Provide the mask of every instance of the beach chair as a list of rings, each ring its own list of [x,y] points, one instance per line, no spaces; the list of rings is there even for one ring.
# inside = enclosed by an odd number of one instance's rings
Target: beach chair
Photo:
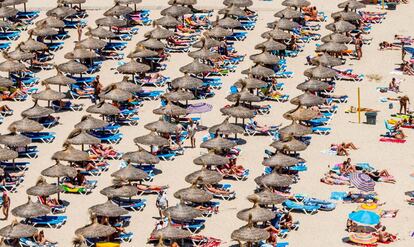
[[[289,212],[294,211],[302,212],[308,215],[312,215],[317,213],[320,208],[320,206],[318,205],[309,205],[311,206],[296,203],[290,200],[288,200],[282,203],[285,209],[289,211]]]
[[[20,238],[19,241],[19,245],[23,247],[57,247],[58,245],[58,243],[53,242],[49,242],[49,241],[43,244],[40,244],[36,242],[33,238]]]
[[[152,91],[144,91],[137,93],[137,96],[142,99],[145,100],[151,101],[156,100],[158,100],[164,92],[165,91],[159,90],[156,90]]]
[[[22,32],[18,31],[10,31],[8,32],[0,32],[0,40],[3,40],[14,41],[20,38],[20,33]]]
[[[129,199],[119,198],[115,198],[113,199],[112,199],[114,203],[123,208],[130,211],[141,211],[145,208],[147,201],[144,199]]]
[[[37,146],[26,146],[24,150],[18,150],[18,158],[26,158],[33,159],[38,157],[39,149],[38,151]]]
[[[326,127],[319,126],[315,127],[311,127],[313,128],[311,129],[313,133],[321,135],[329,135],[332,129],[330,127]]]
[[[120,51],[124,50],[127,46],[127,42],[110,42],[105,45],[105,47],[101,50],[108,51]]]
[[[52,143],[56,137],[56,133],[52,132],[24,132],[21,134],[32,139],[31,140],[31,141],[36,143]]]
[[[121,133],[112,134],[108,133],[110,134],[94,134],[94,136],[100,139],[102,143],[117,144],[119,144],[123,137],[123,134]]]
[[[231,193],[225,195],[223,194],[212,193],[207,187],[206,190],[213,194],[213,197],[219,199],[228,201],[232,200],[236,198],[236,193],[235,191],[231,191],[232,186],[230,185],[232,184],[217,184],[213,186],[221,190],[224,190]]]
[[[43,118],[36,119],[36,121],[43,125],[46,128],[50,128],[55,126],[59,124],[58,119],[53,117],[54,118],[46,117],[41,117]]]
[[[11,46],[11,42],[1,42],[0,45],[0,51],[5,51],[9,50]]]
[[[132,241],[134,234],[131,232],[123,233],[125,232],[123,232],[118,235],[118,236],[113,239],[116,241],[118,241],[122,243],[128,243]]]
[[[175,160],[176,154],[175,152],[167,152],[163,153],[157,153],[157,155],[156,155],[160,160],[167,161],[171,161]]]
[[[34,218],[30,218],[26,219],[26,223],[34,226],[54,228],[59,228],[66,223],[67,219],[67,216],[53,216],[45,215],[47,216],[42,216]]]
[[[234,179],[238,181],[245,181],[249,177],[250,171],[249,169],[245,169],[241,174],[228,173],[224,173],[224,172],[217,168],[215,169],[224,176],[223,177],[223,178],[227,178]]]
[[[63,102],[63,106],[60,101],[52,101],[52,102],[51,106],[53,110],[60,112],[65,111],[82,111],[84,105],[82,104],[76,104],[72,102],[68,101]]]
[[[64,22],[64,26],[65,28],[74,29],[78,28],[78,27],[82,28],[86,27],[87,24],[86,20],[69,20],[65,19],[63,20]]]
[[[258,129],[257,125],[255,125],[252,121],[244,126],[245,130],[245,133],[250,136],[263,135],[273,136],[278,130],[280,128],[277,126],[270,126],[266,129]]]
[[[203,219],[194,219],[189,222],[182,222],[172,221],[172,225],[176,225],[181,227],[181,228],[189,231],[193,234],[200,232],[205,226],[205,220]]]
[[[234,32],[232,35],[228,36],[225,37],[226,40],[235,41],[244,41],[247,37],[247,32]]]
[[[336,204],[332,202],[315,198],[309,197],[305,197],[302,201],[303,204],[307,206],[318,206],[320,207],[319,210],[326,211],[331,211],[335,209],[336,208]]]

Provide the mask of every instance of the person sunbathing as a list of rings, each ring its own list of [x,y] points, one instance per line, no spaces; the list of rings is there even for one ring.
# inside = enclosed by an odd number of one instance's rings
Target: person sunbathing
[[[91,145],[91,150],[99,156],[106,158],[107,157],[113,156],[117,156],[118,154],[111,145],[105,146],[102,144],[95,144]]]
[[[22,95],[23,92],[20,89],[16,88],[17,89],[3,90],[1,92],[1,100],[5,101],[6,100],[12,100],[16,98],[17,96]]]
[[[323,183],[330,185],[350,185],[350,182],[348,181],[337,178],[335,178],[330,175],[331,176],[328,176],[324,175],[326,176],[322,178],[319,180]]]
[[[377,200],[375,197],[375,193],[367,194],[363,194],[360,192],[354,192],[350,191],[349,193],[348,191],[346,198],[348,198],[354,203],[365,203],[370,201],[372,202],[376,202]]]
[[[269,237],[266,241],[266,243],[271,244],[273,246],[277,246],[277,236],[280,232],[280,230],[276,229],[274,226],[270,225],[263,229],[265,230],[269,233]]]
[[[9,112],[13,110],[9,107],[10,106],[5,105],[1,105],[3,106],[0,106],[0,112]]]
[[[135,185],[139,191],[146,192],[160,192],[164,191],[170,187],[168,186],[160,186],[152,185],[140,184],[140,183]]]
[[[252,121],[252,125],[255,129],[256,130],[257,130],[261,132],[266,132],[272,129],[270,128],[272,127],[270,127],[266,125],[259,125],[256,121]]]
[[[383,243],[388,243],[393,242],[397,240],[397,235],[389,234],[391,233],[386,232],[386,228],[387,227],[383,226],[375,233],[372,234],[377,237],[378,237],[378,242]]]
[[[304,17],[305,21],[323,21],[323,17],[318,15],[318,11],[316,7],[317,6],[314,6],[310,8],[309,11],[306,12]]]
[[[40,231],[36,233],[33,237],[33,238],[37,244],[44,245],[48,243],[50,243],[50,241],[48,241],[45,237],[44,231],[42,230],[40,230]]]
[[[331,144],[331,149],[334,148],[336,148],[337,154],[339,156],[349,156],[349,152],[348,151],[349,149],[356,150],[357,150],[357,147],[351,142],[347,143],[343,142],[340,144]]]
[[[414,74],[414,69],[411,67],[409,62],[408,61],[404,61],[401,65],[401,69],[404,74],[413,76]]]
[[[378,182],[393,183],[393,184],[397,182],[396,181],[395,178],[391,175],[389,173],[386,169],[382,170],[379,170],[370,172],[368,171],[362,171],[366,174],[371,177],[374,181]]]
[[[397,50],[401,49],[401,47],[395,44],[387,42],[388,41],[384,41],[379,44],[379,50]]]
[[[228,163],[230,164],[227,164],[216,168],[220,171],[218,172],[220,172],[226,175],[230,175],[235,174],[233,175],[241,176],[244,174],[245,170],[246,169],[242,166],[233,164]]]
[[[83,171],[89,171],[97,169],[97,166],[92,162],[87,162],[85,163],[81,163],[77,164],[78,166],[76,168],[78,172]]]
[[[399,140],[403,140],[407,137],[400,127],[400,123],[396,122],[398,123],[394,126],[394,130],[392,134],[391,132],[391,137],[392,137]]]
[[[340,166],[340,173],[343,175],[347,175],[351,173],[356,172],[357,170],[355,166],[351,164],[351,160],[349,157],[347,160],[343,162]]]
[[[292,214],[289,212],[288,212],[284,214],[283,215],[280,220],[279,224],[280,224],[281,229],[286,229],[290,230],[294,229],[294,224]]]
[[[213,194],[218,195],[228,195],[226,196],[233,194],[234,192],[223,189],[217,188],[211,185],[211,184],[207,184],[203,186],[207,189],[207,190]]]

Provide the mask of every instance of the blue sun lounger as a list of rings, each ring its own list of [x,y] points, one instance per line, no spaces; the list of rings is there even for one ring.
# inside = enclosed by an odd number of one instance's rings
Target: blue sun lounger
[[[25,132],[21,134],[23,135],[30,138],[32,142],[43,143],[52,143],[56,137],[56,133],[52,132]]]
[[[38,151],[37,146],[28,146],[24,149],[26,150],[18,151],[18,158],[26,158],[33,159],[38,157],[38,155],[39,149]]]
[[[302,212],[308,215],[312,215],[317,213],[320,208],[320,206],[318,205],[313,205],[307,206],[309,205],[299,204],[294,202],[290,200],[288,200],[284,202],[283,205],[289,212],[293,211]]]
[[[11,45],[11,42],[1,42],[0,45],[0,51],[5,51],[9,49],[10,49]]]
[[[331,211],[335,209],[336,208],[336,204],[332,202],[325,200],[321,200],[321,199],[305,197],[302,202],[303,202],[304,205],[309,206],[318,206],[320,207],[319,210],[324,211]]]
[[[159,90],[155,90],[153,91],[148,91],[138,92],[137,95],[138,97],[143,99],[144,100],[158,100],[164,92],[165,91]]]
[[[55,42],[53,43],[44,43],[48,46],[48,50],[51,52],[55,52],[63,48],[64,44],[64,42]]]
[[[247,37],[247,32],[234,32],[232,35],[224,37],[227,39],[225,40],[236,41],[244,41]]]
[[[147,201],[144,199],[131,199],[115,198],[117,199],[113,199],[113,202],[119,206],[127,210],[132,211],[141,211],[145,208],[146,204]]]
[[[1,167],[6,170],[17,171],[26,171],[30,165],[30,162],[0,162],[0,167]]]
[[[59,228],[66,223],[67,219],[67,216],[53,216],[45,215],[47,216],[43,216],[34,218],[28,218],[26,221],[26,223],[30,224],[36,227],[37,226],[47,227],[52,228]]]
[[[64,22],[65,28],[74,29],[79,27],[83,28],[86,27],[87,23],[87,22],[88,21],[80,19],[82,20],[64,20]]]
[[[127,243],[132,241],[134,234],[132,232],[128,232],[126,233],[121,233],[116,237],[113,239],[116,241],[118,241],[122,243]]]
[[[259,244],[260,247],[285,247],[289,246],[289,243],[287,242],[279,242],[275,245],[277,246],[269,244],[264,242],[265,241],[260,241]],[[263,0],[266,1],[270,1],[268,0]]]
[[[313,133],[321,135],[329,135],[332,129],[329,127],[325,127],[320,126],[316,127],[312,127],[312,129],[311,129]]]
[[[14,41],[20,38],[20,31],[9,31],[7,32],[0,32],[0,40],[3,40]]]
[[[41,124],[46,128],[50,128],[55,126],[59,124],[58,120],[56,118],[52,118],[54,119],[43,117],[45,118],[41,118],[37,120],[40,124]]]
[[[89,85],[94,81],[96,77],[94,76],[84,76],[80,77],[72,76],[68,76],[71,78],[75,80],[76,82],[76,84],[82,84]]]
[[[172,221],[172,224],[177,224],[181,225],[182,228],[187,230],[194,234],[200,232],[205,226],[206,219],[195,219],[188,222],[182,222]]]
[[[111,42],[107,43],[103,49],[105,51],[120,51],[124,50],[127,46],[127,42]]]
[[[117,144],[122,140],[123,136],[123,134],[121,133],[112,134],[110,133],[94,133],[94,136],[100,139],[102,143]]]

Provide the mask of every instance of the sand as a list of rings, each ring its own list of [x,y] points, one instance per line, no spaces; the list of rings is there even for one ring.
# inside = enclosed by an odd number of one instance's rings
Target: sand
[[[382,221],[391,233],[398,233],[401,239],[393,246],[412,246],[414,242],[409,236],[409,232],[414,230],[411,223],[414,219],[413,207],[404,202],[404,192],[413,188],[409,173],[413,171],[412,161],[414,157],[412,150],[414,139],[411,130],[407,130],[408,138],[405,144],[380,143],[378,139],[380,134],[385,132],[383,121],[397,110],[388,110],[388,104],[380,103],[378,98],[385,96],[374,89],[378,86],[385,85],[396,75],[389,74],[400,60],[400,51],[378,51],[378,43],[384,40],[391,41],[394,34],[414,35],[414,26],[411,18],[414,8],[414,3],[398,6],[398,11],[388,11],[387,19],[381,24],[374,26],[372,33],[366,36],[374,38],[372,44],[363,46],[364,55],[362,61],[350,60],[342,68],[353,68],[356,73],[379,74],[384,78],[379,82],[338,82],[335,94],[347,94],[350,101],[346,104],[342,104],[330,125],[334,131],[328,136],[314,136],[310,147],[301,154],[307,162],[309,170],[301,174],[299,183],[292,185],[292,192],[327,199],[332,191],[348,191],[347,187],[322,185],[319,180],[328,169],[328,165],[341,162],[344,158],[320,153],[332,143],[351,141],[361,148],[351,153],[352,162],[368,162],[380,169],[388,169],[398,180],[395,185],[380,183],[375,187],[382,201],[386,202],[385,209],[401,209],[396,219],[386,219]],[[199,234],[215,237],[223,240],[222,246],[229,246],[236,243],[230,240],[231,232],[244,224],[235,217],[239,210],[252,206],[245,198],[252,193],[256,186],[253,180],[263,172],[262,160],[265,150],[271,142],[271,138],[267,136],[245,137],[247,144],[240,146],[242,153],[238,162],[250,170],[251,174],[247,181],[224,181],[233,185],[238,197],[231,201],[222,201],[219,214],[207,219],[206,228]],[[321,212],[312,216],[294,213],[294,219],[300,221],[300,230],[290,233],[287,239],[291,246],[345,246],[341,239],[347,236],[345,226],[348,213],[355,209],[357,205],[339,203],[333,212]],[[89,223],[88,208],[96,204],[105,202],[106,198],[98,191],[111,184],[110,174],[118,169],[120,161],[110,161],[111,166],[109,171],[94,179],[98,180],[98,187],[88,196],[63,194],[62,198],[70,202],[67,212],[68,222],[60,229],[46,229],[46,235],[48,239],[59,242],[59,246],[69,246],[76,229]],[[54,163],[50,158],[54,152],[61,150],[61,146],[67,136],[85,112],[66,112],[54,114],[60,117],[60,124],[49,131],[56,132],[57,137],[53,144],[39,144],[39,158],[31,161],[31,166],[25,177],[25,181],[18,189],[17,193],[11,194],[12,208],[22,204],[27,200],[26,189],[34,185],[41,171]],[[156,176],[152,184],[161,185],[169,185],[168,196],[171,206],[178,201],[171,195],[177,190],[188,186],[184,180],[185,175],[198,169],[191,161],[206,151],[202,148],[186,149],[185,154],[170,162],[163,162],[158,166],[163,173]],[[273,14],[283,8],[279,1],[266,2],[254,0],[255,6],[251,9],[258,10],[259,16],[256,27],[244,42],[237,42],[236,47],[240,53],[250,55],[255,54],[254,46],[261,41],[260,34],[267,30],[266,23],[274,20]],[[134,233],[133,241],[122,246],[145,246],[158,214],[155,204],[155,195],[145,196],[149,203],[143,212],[132,213],[131,225],[126,229]],[[213,111],[202,115],[202,125],[209,126],[221,122],[224,118],[218,109],[229,103],[224,100],[230,86],[238,79],[243,77],[240,72],[253,64],[248,58],[238,66],[236,73],[222,79],[224,85],[222,89],[216,92],[216,96],[205,101],[214,106]],[[145,102],[139,113],[141,120],[138,126],[122,127],[123,139],[116,149],[124,152],[136,150],[132,139],[149,132],[142,127],[147,123],[158,119],[151,111],[159,106],[159,102]],[[315,42],[307,43],[304,51],[295,58],[288,58],[288,70],[295,72],[292,79],[279,79],[286,84],[283,92],[289,94],[291,98],[299,94],[296,85],[304,81],[303,71],[308,67],[304,65],[306,56],[314,54]],[[344,110],[351,105],[356,105],[357,87],[361,88],[362,106],[379,110],[376,126],[357,124],[357,114],[345,114]],[[293,107],[288,103],[268,103],[272,105],[271,114],[258,116],[256,120],[260,123],[274,125],[289,122],[282,118],[282,114]],[[90,25],[112,5],[111,1],[90,0],[83,6],[89,10],[88,24]],[[161,73],[174,78],[180,75],[178,68],[192,61],[186,54],[172,54],[167,70]],[[120,80],[123,75],[115,74],[113,69],[117,66],[117,61],[105,61],[100,74],[102,83],[106,85]],[[32,100],[24,102],[6,102],[16,112],[12,117],[8,117],[0,127],[0,133],[6,133],[8,125],[13,121],[20,119],[20,112],[32,105]],[[62,56],[73,49],[77,31],[70,30],[71,38],[66,40],[64,48],[56,53],[54,63],[59,64],[66,61]],[[166,1],[154,1],[144,0],[141,6],[152,10],[150,17],[154,19],[159,17],[159,11],[167,6]],[[329,15],[339,10],[336,6],[339,1],[326,1],[316,0],[311,3]],[[39,20],[44,17],[46,11],[56,5],[50,1],[31,0],[27,9],[38,9],[42,10]],[[401,86],[401,90],[414,100],[412,77],[404,76],[395,77],[406,79]],[[140,27],[140,32],[129,43],[124,53],[127,54],[151,27]],[[198,7],[220,9],[223,1],[215,0],[200,1]],[[42,80],[55,74],[53,70],[37,74]],[[197,133],[197,146],[199,146],[201,138],[207,131]],[[0,221],[0,227],[10,223],[14,217],[10,217],[8,222]],[[367,6],[368,10],[379,11],[378,6]],[[92,103],[87,100],[77,100],[87,106]],[[28,37],[25,33],[18,41],[23,41]],[[323,28],[318,33],[325,34],[329,33]]]

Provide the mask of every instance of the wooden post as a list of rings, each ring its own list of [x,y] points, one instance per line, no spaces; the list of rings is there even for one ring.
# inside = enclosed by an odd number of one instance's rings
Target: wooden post
[[[358,104],[357,108],[358,114],[358,124],[362,123],[361,122],[361,106],[360,102],[361,104],[360,99],[360,87],[358,87],[357,91],[358,97],[357,95],[358,99]]]

